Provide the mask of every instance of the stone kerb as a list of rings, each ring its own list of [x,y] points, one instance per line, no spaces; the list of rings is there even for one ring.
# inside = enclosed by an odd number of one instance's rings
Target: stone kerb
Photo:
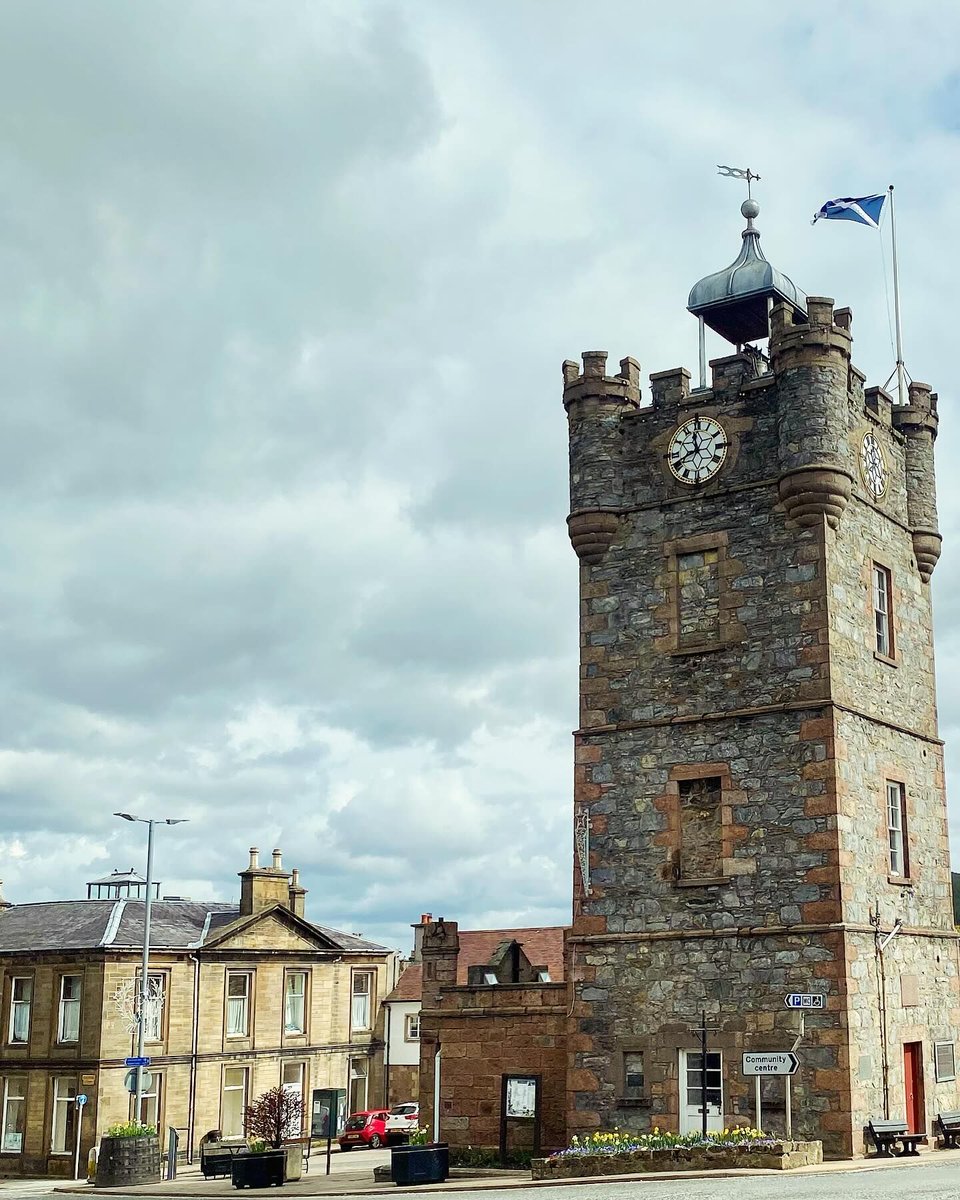
[[[823,1163],[822,1141],[783,1141],[761,1148],[717,1146],[675,1147],[610,1155],[578,1155],[533,1160],[531,1167],[533,1180],[551,1180],[598,1177],[625,1174],[680,1172],[707,1170],[788,1170]]]

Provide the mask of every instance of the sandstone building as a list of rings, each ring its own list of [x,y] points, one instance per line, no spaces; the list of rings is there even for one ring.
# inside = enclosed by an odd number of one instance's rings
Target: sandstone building
[[[243,1108],[268,1088],[281,1085],[303,1097],[307,1132],[313,1123],[314,1093],[319,1089],[339,1089],[343,1108],[363,1108],[382,1094],[381,1043],[376,1034],[379,1003],[396,982],[398,955],[383,946],[307,921],[298,873],[285,870],[278,850],[269,866],[261,866],[255,849],[241,874],[240,904],[161,899],[152,902],[150,973],[151,1007],[147,1018],[146,1047],[152,1080],[142,1101],[141,1119],[159,1127],[163,1143],[170,1125],[181,1131],[181,1149],[195,1152],[201,1136],[217,1127],[227,1135],[243,1134]],[[81,1163],[109,1125],[132,1118],[134,1101],[124,1086],[124,1058],[136,1053],[134,998],[138,990],[143,932],[143,880],[129,872],[90,884],[86,900],[0,906],[0,1174],[73,1175],[78,1093],[87,1096],[81,1129]]]
[[[575,736],[574,897],[563,994],[539,997],[550,1038],[563,1022],[566,1054],[563,1140],[596,1127],[698,1129],[705,1104],[710,1128],[755,1119],[753,1083],[741,1075],[742,1052],[796,1048],[802,1064],[791,1088],[794,1134],[822,1139],[828,1156],[858,1154],[868,1118],[889,1114],[927,1131],[937,1110],[960,1108],[955,1059],[960,1026],[958,943],[953,923],[942,752],[937,726],[930,579],[939,554],[933,457],[938,400],[926,384],[912,383],[902,405],[866,380],[852,363],[852,314],[824,298],[806,296],[763,257],[749,199],[741,254],[729,268],[699,282],[690,294],[690,312],[733,345],[695,389],[685,368],[654,373],[642,395],[639,363],[627,357],[611,375],[601,351],[563,366],[570,444],[570,537],[580,562],[580,722]],[[496,985],[485,1000],[457,995],[449,963],[451,935],[429,927],[424,934],[424,973],[432,946],[439,986],[435,1009],[510,1006]],[[442,1120],[497,1098],[467,1091],[463,1100],[441,1084],[441,1131],[453,1140],[478,1141]],[[764,1080],[765,1126],[782,1131],[788,1118],[783,1081]],[[790,993],[826,998],[804,1021],[784,1003]],[[695,1033],[705,1015],[709,1034],[705,1063]],[[438,1028],[441,1060],[460,1052]],[[435,1050],[423,1045],[422,1071]]]

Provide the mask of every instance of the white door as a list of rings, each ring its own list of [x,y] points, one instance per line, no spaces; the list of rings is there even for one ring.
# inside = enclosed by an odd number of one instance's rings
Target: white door
[[[702,1056],[700,1052],[681,1050],[679,1064],[680,1102],[680,1128],[682,1133],[702,1131],[703,1089]],[[720,1132],[724,1127],[722,1081],[722,1055],[720,1051],[706,1051],[706,1090],[707,1130]]]

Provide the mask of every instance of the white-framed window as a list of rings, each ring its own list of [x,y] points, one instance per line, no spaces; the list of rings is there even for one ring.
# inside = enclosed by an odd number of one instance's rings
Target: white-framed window
[[[223,1067],[223,1079],[221,1129],[224,1137],[234,1138],[244,1136],[244,1116],[247,1105],[248,1069],[244,1067]]]
[[[33,980],[31,976],[15,977],[11,981],[11,1003],[9,1021],[8,1041],[12,1044],[26,1044],[29,1038]]]
[[[404,1037],[406,1041],[419,1041],[420,1037],[420,1014],[417,1012],[408,1014],[405,1017]]]
[[[53,1116],[51,1146],[51,1152],[55,1154],[74,1152],[77,1107],[75,1101],[77,1093],[77,1081],[75,1077],[54,1077],[53,1086]]]
[[[149,1072],[150,1078],[149,1088],[142,1093],[140,1111],[138,1117],[141,1123],[152,1126],[156,1130],[161,1129],[159,1124],[161,1109],[162,1079],[162,1073],[156,1072],[151,1068]]]
[[[284,1062],[281,1067],[281,1086],[284,1092],[297,1099],[300,1103],[300,1117],[299,1121],[292,1117],[289,1119],[285,1133],[287,1137],[300,1137],[303,1118],[303,1107],[305,1064],[301,1062]]]
[[[58,1027],[58,1043],[71,1043],[79,1041],[82,985],[82,976],[70,974],[61,976]]]
[[[148,977],[148,985],[146,1001],[144,1012],[144,1041],[149,1042],[159,1042],[163,1040],[163,1015],[166,997],[166,977],[164,973],[149,972]],[[138,971],[137,983],[139,988],[140,975]]]
[[[226,1037],[245,1037],[249,1035],[249,1007],[251,984],[251,975],[247,972],[227,972],[226,1031]]]
[[[873,584],[873,603],[875,626],[875,648],[877,653],[888,658],[892,658],[894,651],[892,619],[892,584],[891,571],[887,568],[874,563],[872,572]]]
[[[288,971],[285,978],[284,1031],[289,1034],[305,1034],[305,1015],[306,981],[307,976],[305,971]]]
[[[366,1058],[351,1058],[349,1064],[349,1113],[366,1111],[367,1105],[368,1064]]]
[[[904,785],[900,782],[886,781],[886,797],[889,873],[894,876],[904,878],[909,875],[909,864],[906,822],[906,798]]]
[[[366,1031],[372,1027],[373,972],[364,970],[353,971],[352,982],[351,1027],[352,1031]]]
[[[935,1075],[937,1082],[952,1081],[956,1079],[955,1044],[951,1042],[934,1042],[934,1051]]]
[[[0,1124],[0,1153],[19,1153],[23,1150],[26,1110],[26,1076],[8,1076],[3,1082],[2,1102],[3,1106]]]

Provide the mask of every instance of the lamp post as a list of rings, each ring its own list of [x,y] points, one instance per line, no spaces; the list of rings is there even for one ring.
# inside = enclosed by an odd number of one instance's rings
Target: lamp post
[[[149,978],[148,973],[149,961],[152,895],[153,847],[153,833],[155,824],[175,825],[185,823],[187,819],[162,818],[156,819],[141,818],[124,812],[118,812],[113,814],[127,821],[146,824],[148,829],[145,909],[141,974],[137,1020],[137,1058],[141,1060],[144,1056],[145,1032],[145,1020],[149,995]],[[141,1061],[137,1066],[134,1119],[139,1121],[143,1091],[143,1066]]]

